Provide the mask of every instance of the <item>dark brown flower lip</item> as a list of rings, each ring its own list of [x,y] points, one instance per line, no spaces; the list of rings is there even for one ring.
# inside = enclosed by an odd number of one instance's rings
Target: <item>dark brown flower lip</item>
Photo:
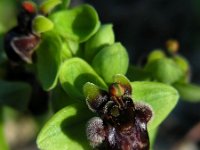
[[[99,117],[95,117],[102,121],[100,121],[102,126],[97,126],[92,129],[92,125],[95,123],[95,119],[89,122],[89,127],[91,129],[86,131],[88,132],[92,131],[92,136],[88,137],[91,144],[94,147],[98,149],[111,150],[149,150],[149,139],[147,129],[147,124],[152,117],[153,113],[151,108],[147,105],[140,103],[136,103],[132,101],[131,95],[132,90],[130,84],[127,84],[127,82],[115,82],[111,84],[108,91],[100,92],[96,96],[96,98],[88,102],[88,106],[95,104],[96,107],[98,103],[99,105],[95,111]],[[95,147],[94,145],[92,137],[102,140],[95,141]],[[106,97],[107,95],[106,99],[101,99],[105,93]],[[87,133],[87,134],[91,135],[91,133]],[[105,134],[99,134],[103,132]],[[98,102],[95,102],[96,99]]]

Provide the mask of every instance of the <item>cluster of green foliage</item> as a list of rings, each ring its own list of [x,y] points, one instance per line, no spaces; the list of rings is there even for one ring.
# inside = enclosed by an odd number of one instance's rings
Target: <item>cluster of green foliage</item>
[[[67,149],[72,150],[91,149],[87,140],[85,130],[86,123],[94,114],[90,112],[85,103],[85,98],[83,92],[83,87],[86,82],[91,82],[104,89],[113,81],[113,76],[117,74],[121,74],[125,75],[130,79],[133,91],[132,97],[134,101],[140,101],[148,104],[152,107],[154,114],[153,119],[148,125],[148,130],[152,147],[157,128],[173,109],[176,105],[180,96],[184,99],[194,101],[200,101],[200,87],[189,83],[189,74],[190,70],[187,60],[176,53],[167,51],[171,54],[167,55],[161,50],[156,50],[149,54],[147,62],[141,69],[129,63],[129,57],[125,47],[119,42],[115,42],[115,36],[113,31],[112,24],[102,24],[95,9],[91,6],[87,4],[83,4],[75,7],[69,8],[70,0],[47,0],[39,6],[40,10],[48,16],[38,15],[33,21],[33,26],[34,30],[41,34],[41,42],[39,46],[36,50],[37,59],[35,63],[24,66],[36,76],[44,90],[50,92],[50,102],[51,106],[49,110],[55,113],[49,121],[45,125],[40,132],[37,138],[37,142],[38,148],[45,150],[60,150]],[[32,87],[28,84],[24,82],[14,82],[5,80],[6,64],[8,61],[3,52],[1,52],[0,59],[0,102],[1,106],[10,106],[20,111],[26,110],[31,95]],[[1,119],[0,128],[2,129],[3,122]]]

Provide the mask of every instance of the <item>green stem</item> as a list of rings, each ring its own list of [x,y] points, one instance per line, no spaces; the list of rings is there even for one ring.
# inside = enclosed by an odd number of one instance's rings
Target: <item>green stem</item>
[[[3,110],[1,106],[0,109],[0,150],[9,150],[8,145],[5,138],[4,131],[3,115]]]

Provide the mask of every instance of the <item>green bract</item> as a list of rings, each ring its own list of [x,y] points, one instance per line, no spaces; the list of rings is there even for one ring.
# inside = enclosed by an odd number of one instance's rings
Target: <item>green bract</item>
[[[57,82],[58,74],[60,66],[62,61],[61,60],[62,46],[62,42],[60,38],[55,32],[51,31],[52,32],[46,32],[42,37],[42,42],[37,50],[37,67],[38,77],[42,85],[42,86],[45,90],[49,90],[56,86]]]
[[[179,66],[171,59],[167,58],[162,58],[164,59],[158,59],[151,62],[147,64],[147,66],[145,68],[146,71],[150,73],[153,78],[158,81],[170,84],[175,82],[181,79],[182,76],[183,78],[183,72]]]
[[[148,131],[152,131],[151,130],[156,128],[168,115],[173,109],[176,105],[179,97],[178,92],[172,87],[165,84],[153,82],[133,82],[131,83],[133,91],[132,96],[134,101],[138,101],[138,102],[142,101],[148,104],[152,107],[154,114],[153,112],[153,116],[152,121],[149,122],[148,127]]]
[[[41,15],[39,15],[35,17],[32,24],[33,29],[36,33],[40,33],[48,31],[52,29],[54,25],[53,24],[49,19]]]
[[[30,99],[31,93],[31,86],[29,84],[21,82],[11,82],[0,80],[0,103],[1,105],[5,105],[10,106],[18,110],[26,110],[27,108],[28,103]]]
[[[100,25],[100,24],[97,13],[93,7],[89,5],[81,5],[72,9],[60,11],[53,14],[50,17],[52,20],[54,22],[56,31],[62,36],[71,40],[79,42],[83,42],[90,38],[98,29]]]
[[[111,23],[106,25],[102,25],[94,36],[89,39],[86,43],[85,48],[85,56],[86,60],[88,60],[90,62],[99,50],[108,45],[109,45],[113,44],[115,40],[114,34]]]
[[[119,43],[116,43],[109,46],[107,46],[101,50],[100,51],[94,58],[92,62],[92,65],[95,70],[107,83],[111,83],[113,79],[112,80],[113,75],[118,74],[125,74],[128,68],[129,59],[125,48]]]
[[[83,98],[83,94],[82,87],[86,82],[92,82],[104,88],[106,88],[106,84],[104,82],[98,75],[91,67],[88,63],[83,60],[79,58],[73,58],[68,60],[63,63],[60,69],[60,80],[61,84],[64,89],[70,96],[79,98]]]

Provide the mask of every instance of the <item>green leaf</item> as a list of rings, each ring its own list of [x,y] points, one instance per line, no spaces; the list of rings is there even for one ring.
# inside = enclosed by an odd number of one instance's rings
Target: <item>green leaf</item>
[[[42,33],[50,30],[53,29],[54,24],[47,18],[41,15],[39,15],[35,17],[32,24],[33,30],[37,33]]]
[[[94,58],[92,64],[92,65],[95,70],[105,81],[105,82],[110,83],[113,81],[113,76],[116,74],[125,74],[128,68],[129,59],[128,56],[126,49],[119,43],[115,43],[115,44],[108,46],[107,46],[100,51]]]
[[[40,11],[44,14],[48,14],[49,13],[58,5],[62,3],[62,1],[60,0],[47,0],[43,2],[40,7]]]
[[[101,87],[105,88],[106,86],[106,84],[104,82],[98,75],[91,67],[89,64],[88,64],[83,60],[79,58],[73,58],[64,62],[61,67],[60,72],[60,81],[62,86],[67,93],[67,94],[71,96],[71,97],[84,98],[82,89],[83,85],[87,82],[91,82]]]
[[[99,19],[97,13],[93,7],[89,5],[81,5],[71,9],[62,11],[52,14],[50,17],[54,23],[56,31],[61,35],[64,37],[74,41],[81,42],[83,42],[89,39],[91,36],[95,34],[98,29],[100,25]]]
[[[153,113],[153,116],[152,121],[149,122],[148,126],[148,130],[151,132],[152,129],[154,129],[166,118],[176,105],[179,97],[178,92],[172,87],[165,84],[153,82],[133,82],[131,83],[133,91],[132,96],[134,101],[143,102],[147,103],[148,104],[152,107],[154,115]]]
[[[12,107],[18,110],[22,111],[27,109],[27,106],[29,102],[31,94],[31,89],[30,85],[22,82],[11,82],[0,80],[0,104],[3,105],[7,105]]]
[[[62,42],[59,36],[55,33],[51,31],[52,32],[47,32],[43,35],[42,40],[43,38],[42,42],[37,50],[37,65],[38,77],[41,83],[43,88],[46,90],[50,90],[56,86],[58,77],[59,68],[61,64],[62,60],[61,58]]]
[[[185,83],[176,83],[172,85],[178,90],[178,91],[181,97],[181,99],[182,99],[192,102],[200,102],[200,86],[193,84],[187,83],[189,84]]]
[[[90,117],[91,119],[91,113],[88,108],[87,109],[86,104],[84,105],[75,105],[69,106],[64,108],[58,112],[48,121],[39,134],[37,141],[38,148],[44,150],[90,150],[91,148],[87,139],[85,131],[86,131],[86,124]]]
[[[145,69],[148,72],[152,75],[152,77],[158,81],[166,83],[171,84],[177,81],[183,77],[183,72],[179,66],[171,59],[165,58],[161,59],[160,59],[153,61],[146,66]]]
[[[113,28],[112,24],[105,24],[107,25],[102,25],[94,36],[89,39],[86,43],[85,48],[85,56],[86,60],[90,61],[91,62],[94,57],[99,50],[108,45],[110,45],[114,43],[115,39],[114,35]]]

